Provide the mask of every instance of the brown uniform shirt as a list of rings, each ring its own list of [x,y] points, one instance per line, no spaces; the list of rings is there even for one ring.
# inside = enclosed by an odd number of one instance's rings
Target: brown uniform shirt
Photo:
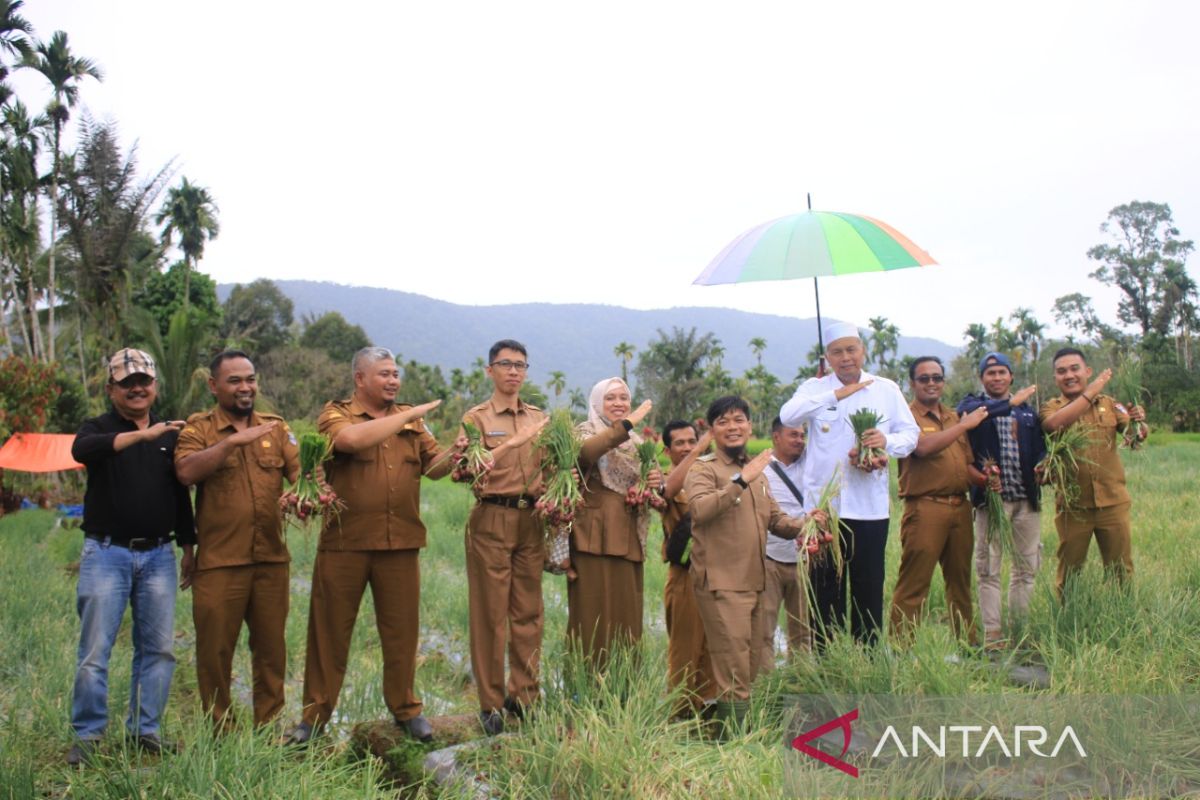
[[[408,423],[395,435],[372,447],[352,453],[334,451],[334,457],[324,467],[328,482],[347,507],[326,523],[322,531],[319,546],[320,550],[399,550],[423,548],[427,542],[426,530],[420,518],[419,495],[421,476],[440,478],[450,472],[452,459],[447,457],[431,468],[443,451],[424,425],[423,418]],[[374,419],[354,396],[347,400],[327,402],[318,419],[318,430],[334,440],[345,427]],[[387,410],[388,417],[412,406],[408,405],[394,405]]]
[[[692,520],[693,538],[690,567],[696,586],[708,591],[762,591],[765,587],[765,553],[767,530],[783,538],[793,538],[799,534],[802,522],[783,513],[771,494],[766,476],[761,474],[744,489],[732,482],[732,477],[741,471],[745,462],[733,460],[719,448],[717,452],[700,457],[692,466],[685,480]]]
[[[637,517],[626,504],[624,494],[613,491],[604,486],[597,464],[603,455],[628,440],[630,434],[620,422],[584,440],[580,456],[580,469],[583,481],[582,500],[572,527],[572,541],[576,551],[589,554],[621,557],[632,562],[643,562],[645,558],[638,532]]]
[[[515,449],[510,448],[500,455],[489,473],[484,494],[512,497],[523,495],[539,496],[542,492],[542,478],[540,472],[540,456],[533,440]],[[481,431],[484,445],[491,451],[520,432],[536,426],[547,415],[536,407],[519,400],[516,410],[496,404],[492,398],[466,411],[462,421],[471,423]]]
[[[681,489],[674,498],[665,498],[666,508],[661,511],[663,534],[662,553],[663,561],[667,562],[667,544],[672,532],[682,519],[688,514],[689,508],[687,493],[685,489]]]
[[[970,489],[970,480],[967,468],[974,459],[973,452],[965,432],[949,445],[935,454],[919,457],[914,454],[898,461],[899,497],[934,496],[961,496]],[[958,423],[959,414],[939,402],[936,409],[928,410],[919,402],[913,401],[909,407],[919,428],[919,439],[934,433],[942,432]]]
[[[1104,508],[1132,501],[1126,486],[1125,472],[1118,452],[1117,433],[1124,430],[1131,420],[1125,407],[1108,396],[1102,394],[1092,402],[1087,410],[1073,424],[1091,427],[1091,444],[1082,455],[1093,463],[1080,463],[1077,472],[1080,495],[1078,503],[1079,508]],[[1045,403],[1040,411],[1043,422],[1051,415],[1068,404],[1069,400],[1061,395]]]
[[[277,420],[280,424],[252,443],[235,448],[215,472],[197,486],[196,515],[198,541],[197,568],[201,570],[258,563],[288,562],[290,557],[282,533],[282,521],[279,499],[283,490],[283,478],[296,479],[299,473],[298,445],[294,436],[283,419],[276,415],[253,412],[249,421],[250,427]],[[180,434],[175,451],[176,464],[187,456],[207,449],[236,432],[232,419],[222,408],[216,407],[209,411],[193,414]]]

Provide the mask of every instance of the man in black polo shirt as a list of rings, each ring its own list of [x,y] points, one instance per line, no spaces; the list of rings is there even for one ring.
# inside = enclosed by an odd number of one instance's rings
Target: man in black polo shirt
[[[124,348],[110,359],[107,392],[113,408],[107,413],[84,422],[76,436],[71,455],[88,468],[83,527],[86,537],[81,555],[77,597],[81,633],[72,707],[72,725],[78,739],[68,755],[68,764],[79,765],[91,754],[106,728],[108,662],[127,603],[133,614],[133,653],[129,712],[126,724],[128,734],[142,750],[157,753],[169,748],[159,737],[160,720],[174,671],[173,630],[177,567],[171,543],[176,536],[181,545],[196,543],[189,493],[174,477],[174,449],[183,421],[162,421],[150,410],[156,398],[155,362],[145,352]]]

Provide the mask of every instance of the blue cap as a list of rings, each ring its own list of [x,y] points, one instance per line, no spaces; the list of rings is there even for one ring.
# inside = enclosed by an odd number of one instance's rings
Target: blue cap
[[[988,352],[981,360],[979,366],[979,374],[982,376],[986,369],[992,366],[1002,366],[1006,368],[1012,373],[1012,367],[1009,359],[1006,355],[996,352]]]

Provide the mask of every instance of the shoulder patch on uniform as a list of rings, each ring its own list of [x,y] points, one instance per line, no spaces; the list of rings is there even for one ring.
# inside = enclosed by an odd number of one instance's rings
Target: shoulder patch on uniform
[[[715,460],[716,454],[714,453],[711,453],[701,456],[696,460],[699,462],[709,462]]]
[[[296,437],[293,432],[289,429],[287,432],[287,438],[289,443],[294,446],[298,446],[298,442]]]

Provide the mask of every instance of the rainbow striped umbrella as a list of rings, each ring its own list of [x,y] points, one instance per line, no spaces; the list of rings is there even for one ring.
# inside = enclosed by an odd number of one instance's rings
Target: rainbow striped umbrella
[[[895,229],[883,222],[866,216],[844,213],[809,211],[766,222],[741,234],[720,253],[694,282],[702,286],[768,280],[781,280],[890,270],[935,264],[932,257]]]
[[[746,231],[735,239],[714,259],[694,282],[698,286],[813,277],[816,300],[818,340],[822,337],[817,277],[892,270],[936,264],[931,256],[898,231],[880,220],[856,214],[814,211],[806,212],[772,220]]]

